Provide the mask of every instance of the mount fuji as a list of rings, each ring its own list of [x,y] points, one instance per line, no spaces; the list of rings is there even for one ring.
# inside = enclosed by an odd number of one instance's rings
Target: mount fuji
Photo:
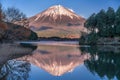
[[[36,32],[37,32],[38,36],[41,37],[45,37],[47,38],[52,37],[67,38],[79,38],[81,36],[81,32],[86,32],[86,28],[84,26],[85,18],[82,17],[78,15],[72,10],[68,8],[66,8],[60,5],[54,5],[56,6],[52,6],[40,13],[35,15],[36,16],[33,16],[28,19],[29,23],[29,28],[30,28]]]

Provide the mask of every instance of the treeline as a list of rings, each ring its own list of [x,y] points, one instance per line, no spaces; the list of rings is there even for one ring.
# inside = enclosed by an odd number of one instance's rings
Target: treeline
[[[94,13],[88,18],[84,24],[84,25],[88,30],[88,34],[82,34],[84,35],[80,38],[79,43],[80,44],[87,44],[94,45],[99,43],[99,40],[103,40],[101,44],[105,43],[103,39],[106,38],[110,38],[115,39],[116,37],[119,38],[120,36],[120,6],[116,11],[111,7],[109,7],[108,10],[105,11],[104,9],[100,10],[98,13]]]
[[[39,37],[39,40],[44,41],[78,41],[79,39],[80,38],[76,38],[70,39],[72,38],[66,38],[54,37]]]
[[[104,9],[100,10],[101,11],[96,14],[94,12],[87,20],[84,25],[85,25],[85,26],[89,31],[90,29],[91,34],[97,34],[97,36],[102,37],[116,37],[120,36],[120,6],[116,11],[111,7],[110,6],[106,12]]]

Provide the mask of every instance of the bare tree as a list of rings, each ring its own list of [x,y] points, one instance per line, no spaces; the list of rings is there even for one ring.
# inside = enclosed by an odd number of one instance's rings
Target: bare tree
[[[19,21],[23,19],[26,19],[26,15],[18,9],[14,7],[12,7],[8,8],[8,9],[4,11],[5,17],[4,21],[5,19],[5,22],[12,22]]]

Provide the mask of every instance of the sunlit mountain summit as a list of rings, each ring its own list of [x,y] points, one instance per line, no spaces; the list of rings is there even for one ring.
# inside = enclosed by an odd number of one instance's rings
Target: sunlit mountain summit
[[[60,5],[55,5],[53,6],[52,6],[42,12],[39,13],[33,16],[28,19],[29,21],[29,27],[33,30],[35,30],[38,34],[39,37],[53,37],[68,38],[79,38],[81,36],[81,32],[85,32],[86,30],[84,26],[85,18],[82,17],[77,14],[72,10],[68,8],[66,8]]]

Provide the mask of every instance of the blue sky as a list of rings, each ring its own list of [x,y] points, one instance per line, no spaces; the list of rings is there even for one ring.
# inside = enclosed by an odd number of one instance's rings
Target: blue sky
[[[105,10],[109,7],[113,7],[116,10],[120,5],[120,0],[0,0],[1,1],[4,8],[10,7],[14,7],[18,8],[23,12],[29,17],[30,17],[41,12],[51,6],[60,4],[61,5],[68,8],[73,9],[77,14],[85,17],[85,18],[89,17],[92,13],[97,12],[102,9],[106,9]]]

